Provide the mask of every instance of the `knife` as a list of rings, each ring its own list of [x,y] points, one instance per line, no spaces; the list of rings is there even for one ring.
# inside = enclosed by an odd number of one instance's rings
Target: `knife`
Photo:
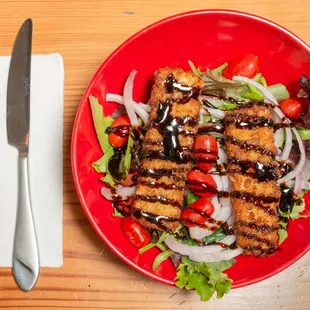
[[[28,164],[29,122],[30,124],[30,85],[31,63],[32,37],[32,19],[27,19],[20,28],[14,45],[9,69],[7,95],[7,132],[8,144],[18,149],[18,200],[13,252],[13,275],[18,286],[24,291],[30,291],[34,286],[37,281],[39,274],[39,256],[34,221],[32,211],[29,187]]]

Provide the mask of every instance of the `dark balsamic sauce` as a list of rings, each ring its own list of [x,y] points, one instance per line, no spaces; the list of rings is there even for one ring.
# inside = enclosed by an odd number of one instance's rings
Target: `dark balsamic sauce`
[[[226,118],[226,125],[233,124],[236,128],[243,129],[252,129],[260,127],[273,127],[274,123],[272,119],[261,117],[254,117],[248,116],[244,114],[234,114],[232,119],[231,117]]]
[[[198,134],[201,135],[207,134],[211,132],[222,133],[224,133],[225,128],[224,127],[221,123],[216,123],[214,124],[210,124],[202,125],[198,127]]]
[[[156,215],[150,212],[143,211],[139,209],[133,209],[132,213],[134,217],[138,219],[142,219],[142,218],[146,221],[157,226],[159,228],[163,230],[167,230],[167,228],[164,224],[166,221],[166,223],[173,222],[177,222],[180,220],[179,219],[172,217],[165,216],[161,215]]]
[[[275,153],[274,152],[270,150],[257,145],[250,144],[245,141],[243,141],[239,140],[234,137],[230,136],[226,136],[226,141],[227,141],[235,145],[236,145],[242,149],[244,149],[249,150],[247,151],[253,150],[256,152],[258,152],[263,155],[266,155],[274,157],[275,155]]]
[[[124,138],[129,136],[129,131],[131,126],[127,126],[123,125],[125,126],[108,127],[106,131],[109,135],[109,133],[113,133],[118,136]]]
[[[141,180],[140,183],[142,185],[146,186],[150,188],[162,188],[166,190],[182,190],[185,188],[183,187],[182,187],[172,183],[172,184],[160,182],[148,181]]]
[[[153,203],[158,202],[162,203],[160,204],[170,205],[177,208],[181,208],[181,206],[179,202],[172,199],[169,199],[165,197],[161,196],[153,196],[145,195],[147,196],[140,195],[136,195],[135,198],[137,200],[149,202]]]
[[[124,175],[120,170],[120,164],[122,159],[124,155],[124,149],[122,148],[117,148],[116,147],[115,152],[108,162],[108,170],[111,176],[117,181],[122,181],[124,177]]]
[[[164,103],[160,102],[158,108],[157,114],[158,116],[156,120],[154,120],[154,125],[163,136],[163,140],[164,148],[163,152],[166,157],[173,161],[180,162],[187,162],[187,158],[185,156],[180,144],[178,136],[180,128],[180,125],[177,118],[173,117],[171,114],[172,104],[170,100],[168,100]]]
[[[167,93],[173,93],[174,91],[175,90],[179,92],[183,93],[183,98],[179,99],[175,101],[179,103],[184,103],[188,102],[191,98],[197,98],[199,94],[200,90],[196,87],[192,87],[183,85],[177,82],[172,73],[167,76],[164,86],[165,84],[165,89]]]
[[[257,230],[261,232],[265,232],[266,233],[274,231],[278,231],[278,226],[272,226],[263,224],[263,225],[258,224],[255,222],[249,222],[240,220],[235,222],[235,227],[239,226],[251,228]]]
[[[282,123],[278,123],[274,124],[274,132],[281,128],[286,128],[295,127],[295,124],[293,123],[288,123],[284,122]]]
[[[175,174],[183,173],[187,172],[187,169],[182,168],[174,169],[148,169],[144,168],[140,170],[140,175],[144,177],[148,177],[156,179],[158,179],[164,176],[170,177],[176,181],[180,181],[183,180],[183,177],[181,177]]]
[[[283,161],[282,163],[282,160],[279,164],[279,169],[281,177],[283,177],[293,170],[294,168],[292,163],[287,162]]]
[[[265,181],[272,180],[276,180],[277,178],[276,169],[274,166],[270,165],[266,166],[259,162],[253,162],[246,160],[241,160],[234,158],[230,158],[229,161],[232,164],[238,165],[238,168],[234,169],[230,169],[229,173],[230,172],[239,172],[241,173],[257,179],[262,182]]]
[[[282,186],[280,188],[281,192],[281,196],[279,206],[279,210],[284,213],[289,212],[291,211],[293,204],[293,189]]]

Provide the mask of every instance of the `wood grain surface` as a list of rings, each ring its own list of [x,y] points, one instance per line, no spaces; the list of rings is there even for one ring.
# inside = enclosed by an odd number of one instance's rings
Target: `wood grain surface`
[[[26,17],[33,17],[34,27],[33,53],[60,52],[64,58],[65,70],[64,154],[64,264],[62,268],[56,269],[43,268],[36,288],[28,294],[19,291],[11,275],[11,269],[0,269],[0,308],[7,309],[166,309],[242,310],[255,309],[310,309],[310,254],[304,257],[294,265],[280,274],[258,284],[234,290],[221,300],[214,299],[207,303],[202,303],[194,293],[179,290],[153,281],[141,275],[130,268],[113,254],[101,241],[93,231],[85,217],[78,201],[72,179],[70,161],[70,145],[71,133],[75,115],[81,97],[90,79],[104,59],[123,41],[142,28],[162,18],[184,11],[207,8],[220,8],[240,10],[260,15],[270,19],[291,30],[310,44],[310,1],[306,0],[189,0],[140,0],[124,1],[100,0],[96,1],[70,0],[14,0],[6,1],[0,0],[0,55],[10,55],[17,30]]]

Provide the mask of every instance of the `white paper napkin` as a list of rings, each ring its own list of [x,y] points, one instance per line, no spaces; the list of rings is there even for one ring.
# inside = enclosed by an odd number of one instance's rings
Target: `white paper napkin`
[[[32,55],[31,81],[30,126],[29,149],[29,166],[31,197],[39,248],[40,266],[57,267],[62,266],[62,165],[63,155],[62,151],[63,143],[63,102],[64,72],[62,56],[58,54]],[[12,267],[12,253],[17,205],[17,150],[7,144],[6,119],[6,104],[7,82],[10,57],[0,57],[0,267]]]

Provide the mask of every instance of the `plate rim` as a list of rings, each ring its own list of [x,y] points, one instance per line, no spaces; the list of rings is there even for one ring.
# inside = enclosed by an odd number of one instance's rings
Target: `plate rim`
[[[303,40],[291,31],[275,22],[263,17],[254,14],[236,10],[224,9],[202,9],[183,12],[163,18],[143,28],[132,35],[120,44],[102,63],[96,70],[89,82],[82,96],[75,116],[71,139],[71,150],[70,157],[73,179],[77,195],[83,210],[94,231],[113,253],[121,259],[127,264],[144,275],[152,279],[170,286],[175,286],[175,282],[168,280],[147,271],[136,264],[132,260],[128,259],[119,251],[113,246],[109,240],[100,229],[94,219],[91,215],[84,199],[78,179],[78,169],[76,161],[77,139],[78,124],[80,123],[81,113],[82,108],[87,96],[88,96],[93,85],[97,79],[113,57],[134,40],[145,32],[165,23],[169,22],[189,16],[216,14],[222,14],[230,16],[239,16],[266,24],[283,32],[310,54],[310,46]],[[232,284],[232,289],[249,286],[275,276],[295,263],[303,257],[310,250],[310,242],[309,245],[292,260],[287,262],[273,272],[271,272],[251,280],[246,280],[241,283],[236,285]]]

